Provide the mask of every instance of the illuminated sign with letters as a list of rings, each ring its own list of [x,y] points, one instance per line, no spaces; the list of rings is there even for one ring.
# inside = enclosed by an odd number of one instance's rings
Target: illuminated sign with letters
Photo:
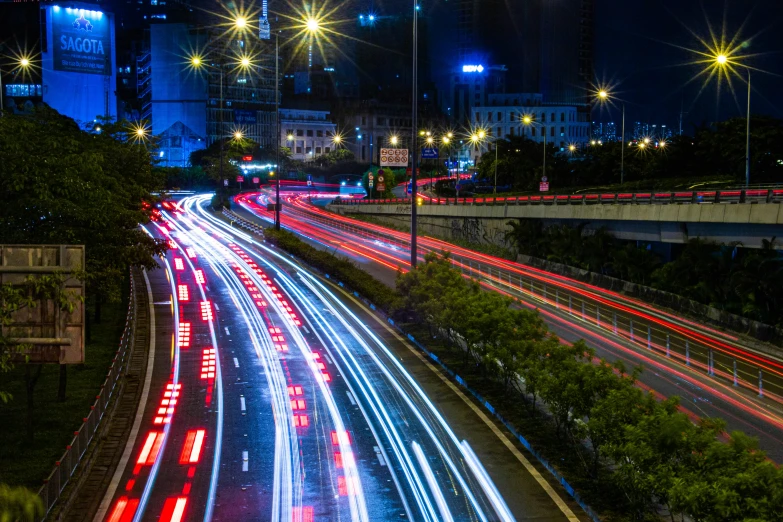
[[[52,8],[53,64],[54,70],[103,75],[112,75],[111,33],[109,17],[100,12],[82,9],[64,8],[56,6]]]
[[[467,73],[473,73],[477,72],[480,73],[484,71],[484,67],[481,65],[463,65],[462,68],[462,72]]]

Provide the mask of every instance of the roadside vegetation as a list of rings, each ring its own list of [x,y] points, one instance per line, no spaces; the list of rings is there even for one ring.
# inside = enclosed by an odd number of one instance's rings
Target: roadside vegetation
[[[655,139],[643,149],[626,141],[623,190],[659,187],[674,188],[689,180],[743,183],[745,170],[745,118],[734,118],[712,125],[705,125],[695,128],[692,136],[676,136],[667,141],[663,147],[655,147]],[[614,186],[620,182],[621,143],[617,141],[585,146],[573,153],[561,152],[552,143],[547,146],[546,174],[549,179],[551,189],[561,191],[567,188]],[[482,155],[477,166],[480,178],[493,185],[497,166],[497,185],[515,191],[537,191],[542,174],[544,148],[542,144],[520,136],[504,136],[497,140],[497,162],[494,149]],[[783,175],[783,165],[777,161],[783,156],[783,120],[766,116],[752,116],[751,121],[751,170],[754,184],[778,182]]]
[[[673,261],[663,264],[661,258],[646,245],[617,239],[601,228],[592,234],[585,234],[583,226],[556,225],[544,228],[540,220],[520,220],[508,222],[513,227],[507,238],[519,253],[648,286],[688,298],[713,307],[774,326],[783,326],[783,259],[774,247],[774,238],[764,242],[764,248],[758,249],[743,248],[737,243],[722,245],[692,238],[686,245],[672,247],[677,251]]]
[[[402,328],[416,335],[433,352],[485,398],[529,440],[606,520],[689,520],[709,522],[780,520],[783,512],[783,472],[767,460],[754,439],[740,432],[726,433],[726,423],[720,419],[693,420],[679,409],[679,399],[673,396],[661,402],[635,385],[642,368],[630,368],[596,359],[594,351],[583,342],[565,344],[549,331],[537,313],[517,308],[513,299],[482,290],[475,280],[467,280],[451,266],[448,255],[429,254],[415,270],[398,276],[397,289],[390,289],[350,263],[308,245],[289,233],[264,229],[265,238],[344,284],[393,315]]]
[[[4,327],[0,337],[0,422],[4,427],[0,436],[0,481],[16,486],[38,487],[48,475],[82,421],[99,390],[118,344],[127,304],[129,266],[156,267],[154,256],[166,250],[165,242],[153,240],[137,226],[149,222],[154,211],[152,192],[163,188],[163,178],[150,164],[155,148],[146,131],[125,122],[99,121],[90,132],[46,106],[28,112],[16,114],[6,112],[0,120],[0,244],[85,244],[86,266],[76,276],[86,283],[86,364],[65,366],[34,364],[21,356],[8,328],[16,309],[41,305],[42,299],[54,299],[60,308],[74,305],[56,294],[60,285],[49,276],[35,278],[22,285],[4,285],[0,290],[0,317]],[[32,491],[0,484],[0,520],[22,520],[41,507]]]

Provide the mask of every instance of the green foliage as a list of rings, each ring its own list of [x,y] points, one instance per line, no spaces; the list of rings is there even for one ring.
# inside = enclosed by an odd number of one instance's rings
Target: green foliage
[[[447,254],[440,256],[430,252],[416,269],[398,276],[397,286],[404,308],[414,322],[425,322],[433,333],[444,335],[452,348],[464,354],[463,364],[478,367],[484,379],[493,379],[509,391],[516,389],[534,412],[536,400],[540,398],[552,419],[558,439],[570,442],[574,458],[581,463],[583,476],[600,490],[620,492],[615,509],[640,520],[656,514],[660,506],[695,521],[780,520],[783,509],[783,484],[781,472],[759,451],[755,440],[741,433],[732,433],[727,444],[719,440],[726,426],[722,420],[706,419],[695,423],[678,409],[677,397],[660,402],[634,385],[640,369],[627,373],[621,362],[613,365],[595,359],[593,351],[580,341],[573,344],[563,343],[549,332],[537,313],[515,309],[510,299],[481,290],[477,282],[464,279],[460,272],[452,267]]]
[[[720,245],[695,238],[689,241],[673,261],[663,265],[655,254],[635,243],[615,239],[602,228],[589,235],[584,234],[584,225],[573,227],[562,225],[544,228],[540,220],[521,220],[509,222],[512,229],[507,235],[507,240],[515,244],[519,253],[599,273],[684,296],[707,305],[771,325],[783,325],[783,260],[774,247],[774,238],[770,241],[765,240],[762,249],[742,249],[738,244]]]
[[[144,201],[151,201],[150,192],[161,188],[163,180],[151,166],[149,153],[145,145],[127,141],[128,129],[124,123],[104,123],[102,134],[91,134],[80,130],[74,121],[47,107],[24,115],[5,114],[0,123],[0,243],[84,244],[86,248],[86,279],[89,295],[100,300],[117,300],[120,295],[120,284],[129,264],[155,267],[154,255],[163,251],[164,244],[149,237],[137,225],[150,221],[150,209],[144,206]]]
[[[375,199],[389,199],[397,197],[393,194],[392,190],[397,184],[407,179],[405,171],[407,169],[401,168],[398,169],[386,167],[379,167],[371,166],[363,175],[362,180],[362,184],[369,197]],[[377,190],[378,184],[378,171],[383,169],[384,175],[384,179],[385,191],[382,193]],[[369,174],[372,173],[375,181],[372,192],[369,187]]]
[[[649,147],[644,149],[626,144],[624,168],[624,181],[649,181],[680,178],[700,178],[708,175],[718,179],[727,177],[736,181],[744,181],[746,118],[734,118],[714,125],[697,128],[693,136],[676,136],[662,148]],[[547,174],[554,189],[562,187],[593,186],[620,182],[621,142],[609,142],[602,145],[589,146],[573,156],[559,151],[553,144],[548,144],[546,155]],[[542,172],[544,145],[520,136],[507,136],[498,140],[497,163],[498,185],[512,185],[516,190],[535,191]],[[751,171],[754,183],[779,181],[783,173],[783,164],[779,163],[783,156],[783,120],[765,116],[752,116],[751,121]],[[495,167],[495,150],[482,154],[478,165],[480,177],[492,180]]]
[[[639,247],[635,243],[617,240],[604,229],[600,229],[589,235],[584,232],[585,224],[575,227],[560,225],[544,228],[541,221],[531,219],[508,222],[512,229],[506,236],[507,241],[514,243],[519,253],[627,280],[641,284],[648,284],[652,273],[660,264],[659,258],[645,248]]]
[[[334,165],[340,163],[354,161],[356,156],[349,150],[343,148],[340,148],[329,151],[331,152],[316,157],[314,161],[317,166],[325,166]]]
[[[28,276],[21,285],[6,284],[0,285],[0,326],[2,330],[0,334],[0,374],[10,371],[14,366],[14,359],[30,347],[15,343],[13,333],[13,325],[16,314],[23,309],[39,307],[44,301],[51,300],[59,310],[69,313],[73,311],[76,303],[81,297],[63,289],[63,283],[65,278],[62,274],[56,273],[36,277]],[[0,388],[0,402],[5,403],[12,399],[11,394]]]
[[[42,500],[37,494],[23,487],[10,487],[5,484],[0,484],[0,522],[11,522],[34,521],[44,514],[44,508]]]

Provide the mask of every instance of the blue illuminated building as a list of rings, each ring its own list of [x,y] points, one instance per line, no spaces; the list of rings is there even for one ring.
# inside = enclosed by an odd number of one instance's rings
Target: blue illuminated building
[[[56,5],[41,6],[45,16],[45,34],[42,40],[42,87],[43,101],[59,112],[74,119],[86,128],[92,127],[97,117],[117,118],[115,39],[114,17],[112,13],[96,10],[97,5],[68,2],[68,8]]]

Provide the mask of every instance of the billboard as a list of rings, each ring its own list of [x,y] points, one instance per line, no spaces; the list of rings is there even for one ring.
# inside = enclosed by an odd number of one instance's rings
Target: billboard
[[[53,40],[51,45],[53,53],[53,69],[60,71],[75,72],[108,76],[112,74],[112,45],[110,21],[109,17],[102,12],[83,9],[65,8],[54,6],[51,15]]]
[[[399,167],[404,167],[408,165],[408,149],[385,148],[381,148],[380,153],[380,166]]]

